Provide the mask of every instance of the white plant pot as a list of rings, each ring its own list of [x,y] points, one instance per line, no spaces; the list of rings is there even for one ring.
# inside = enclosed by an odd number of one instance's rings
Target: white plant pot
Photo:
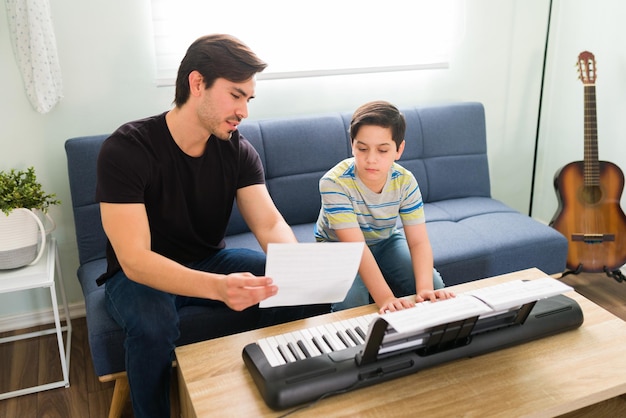
[[[52,225],[52,229],[46,231],[40,218],[34,211],[23,208],[13,209],[9,215],[0,212],[0,270],[13,269],[36,263],[42,255],[45,248],[46,240],[46,234],[54,228],[54,223],[50,217],[46,215]]]

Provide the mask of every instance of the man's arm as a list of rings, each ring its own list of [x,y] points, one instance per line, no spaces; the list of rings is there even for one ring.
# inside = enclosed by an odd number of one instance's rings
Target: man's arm
[[[190,269],[151,250],[151,239],[147,215],[143,204],[122,204],[100,203],[101,215],[104,230],[112,245],[123,271],[131,280],[173,294],[200,297],[222,301],[235,310],[241,310],[258,303],[262,300],[275,294],[277,290],[271,283],[271,279],[264,277],[256,277],[249,273],[238,273],[227,275],[214,274]]]
[[[274,204],[264,184],[257,184],[238,189],[237,194],[237,206],[244,220],[257,239],[264,252],[267,252],[267,243],[295,243],[297,240],[291,228],[286,222]]]

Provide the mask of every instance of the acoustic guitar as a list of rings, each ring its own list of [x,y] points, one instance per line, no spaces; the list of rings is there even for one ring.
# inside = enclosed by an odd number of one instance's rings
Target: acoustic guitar
[[[620,200],[624,185],[624,175],[620,168],[611,162],[598,160],[598,151],[596,109],[596,65],[594,56],[591,52],[585,51],[578,56],[578,70],[584,86],[584,161],[575,161],[564,166],[555,174],[554,185],[560,206],[549,225],[563,234],[569,241],[566,267],[574,272],[604,272],[619,281],[625,280],[619,268],[626,263],[626,217],[620,206]]]

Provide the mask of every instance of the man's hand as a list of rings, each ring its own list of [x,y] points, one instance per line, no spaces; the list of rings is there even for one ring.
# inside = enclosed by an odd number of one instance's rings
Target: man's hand
[[[273,296],[278,292],[278,287],[274,285],[271,278],[263,276],[259,277],[255,276],[250,273],[233,273],[223,277],[219,284],[219,293],[223,302],[232,309],[236,311],[241,311],[249,307],[257,304],[268,297]]]

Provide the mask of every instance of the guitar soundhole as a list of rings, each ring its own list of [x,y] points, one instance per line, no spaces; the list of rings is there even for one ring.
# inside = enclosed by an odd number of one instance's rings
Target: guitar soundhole
[[[580,200],[584,203],[591,205],[594,205],[600,202],[602,198],[602,191],[600,186],[586,186],[581,189],[581,193]]]

